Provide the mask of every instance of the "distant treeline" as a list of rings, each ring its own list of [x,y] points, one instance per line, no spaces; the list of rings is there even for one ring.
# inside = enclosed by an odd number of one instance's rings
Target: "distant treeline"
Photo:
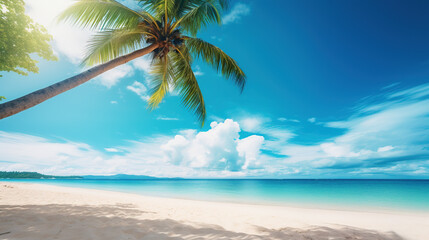
[[[21,179],[53,179],[51,178],[60,179],[80,179],[83,177],[79,176],[60,176],[46,175],[35,172],[22,172],[14,171],[8,172],[4,171],[0,171],[0,178]]]

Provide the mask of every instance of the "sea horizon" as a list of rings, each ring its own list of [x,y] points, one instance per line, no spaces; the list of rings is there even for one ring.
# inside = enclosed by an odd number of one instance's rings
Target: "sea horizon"
[[[367,211],[420,211],[429,212],[429,179],[205,179],[156,178],[152,179],[40,179],[0,179],[3,182],[17,182],[46,184],[67,187],[81,188],[112,191],[157,197],[220,202],[228,202],[245,204],[274,205],[295,207]]]

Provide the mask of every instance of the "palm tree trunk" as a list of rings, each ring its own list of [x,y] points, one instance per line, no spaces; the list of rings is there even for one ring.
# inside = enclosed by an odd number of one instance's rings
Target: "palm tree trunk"
[[[132,60],[150,53],[158,47],[158,44],[153,44],[147,47],[117,58],[103,64],[101,64],[86,71],[57,83],[45,88],[36,91],[11,101],[1,104],[0,105],[0,119],[2,119],[18,113],[41,103],[59,94],[78,86],[103,73],[118,66],[126,63]]]

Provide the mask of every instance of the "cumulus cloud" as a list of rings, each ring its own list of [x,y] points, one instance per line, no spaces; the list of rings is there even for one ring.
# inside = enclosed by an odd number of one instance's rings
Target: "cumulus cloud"
[[[213,170],[220,170],[239,171],[247,168],[254,163],[257,159],[261,145],[264,139],[263,137],[253,135],[243,139],[239,139],[240,125],[229,118],[222,123],[212,122],[211,129],[205,132],[183,135],[177,135],[161,147],[168,155],[172,162],[176,164],[187,166],[194,168],[201,168]]]
[[[245,161],[242,167],[242,169],[254,168],[262,168],[262,162],[260,158],[260,150],[264,141],[264,136],[253,135],[238,141],[237,145],[237,149],[239,156],[245,159]]]
[[[242,3],[238,3],[233,6],[231,11],[223,17],[223,24],[226,24],[233,23],[241,19],[242,17],[247,15],[250,14],[250,7],[247,5]]]
[[[149,100],[150,96],[148,95],[148,91],[147,87],[140,82],[136,81],[132,84],[133,85],[127,86],[127,89],[133,92],[139,96],[142,100],[147,101]]]
[[[98,83],[108,88],[110,88],[115,85],[122,79],[126,77],[133,76],[134,72],[132,67],[128,65],[121,65],[102,74],[94,80]]]
[[[142,174],[158,176],[201,177],[211,177],[244,176],[247,169],[257,169],[263,166],[260,156],[260,149],[264,141],[264,137],[254,135],[244,138],[240,138],[240,130],[239,123],[227,118],[224,122],[213,122],[210,130],[199,132],[192,129],[183,130],[174,136],[160,136],[132,141],[126,146],[118,146],[105,148],[101,152],[86,144],[66,141],[53,140],[24,134],[0,132],[0,148],[3,152],[0,156],[0,170],[15,171],[29,170],[52,174],[110,174],[117,173]]]

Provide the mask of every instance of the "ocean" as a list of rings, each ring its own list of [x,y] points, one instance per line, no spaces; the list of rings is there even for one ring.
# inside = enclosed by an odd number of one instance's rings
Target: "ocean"
[[[0,181],[26,182],[48,184],[61,186],[96,189],[138,194],[150,196],[199,200],[231,202],[253,204],[261,204],[338,209],[384,210],[429,211],[429,180],[318,180],[314,179],[302,180],[267,180],[209,179],[159,179],[137,180],[100,180],[78,179],[26,179],[22,180],[0,179]]]

